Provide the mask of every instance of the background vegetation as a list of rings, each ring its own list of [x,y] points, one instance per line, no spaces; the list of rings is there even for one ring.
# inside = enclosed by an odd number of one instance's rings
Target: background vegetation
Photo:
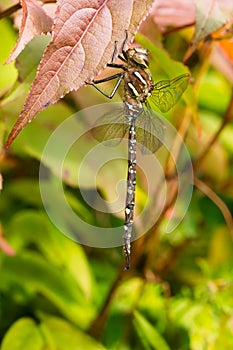
[[[4,65],[15,42],[17,34],[9,17],[0,21],[1,45],[0,55],[1,65],[0,85],[1,101],[0,139],[1,145],[1,170],[3,178],[0,207],[1,216],[0,237],[0,334],[2,341],[1,350],[42,350],[105,349],[216,350],[233,348],[233,223],[232,219],[233,197],[233,170],[232,77],[223,68],[232,63],[230,35],[222,30],[208,37],[186,62],[193,77],[187,108],[182,104],[165,117],[173,123],[184,139],[193,160],[194,176],[194,189],[191,204],[183,221],[171,235],[163,235],[163,229],[167,222],[172,205],[166,207],[158,221],[149,233],[133,244],[133,267],[127,272],[122,271],[122,249],[99,249],[81,246],[65,237],[51,222],[44,209],[39,193],[38,174],[41,155],[47,140],[55,128],[71,114],[86,106],[104,102],[103,97],[89,87],[83,88],[43,111],[17,138],[9,150],[4,149],[4,141],[22,107],[44,49],[49,39],[45,37],[36,37],[25,49],[13,64]],[[151,70],[155,81],[170,75],[164,57],[170,57],[168,68],[176,74],[176,61],[181,61],[189,45],[193,31],[192,27],[168,32],[162,35],[154,24],[148,24],[150,40],[139,34],[136,40],[151,51]],[[110,215],[104,217],[87,207],[72,179],[68,177],[64,181],[64,191],[75,212],[96,225],[101,225],[104,220],[116,226],[121,219]],[[146,190],[140,180],[137,198],[139,208],[143,206]],[[106,177],[98,191],[110,190],[113,185],[111,177]],[[79,164],[78,158],[70,157],[70,167],[75,172]],[[200,130],[196,119],[192,118],[195,107],[194,95],[197,101]]]

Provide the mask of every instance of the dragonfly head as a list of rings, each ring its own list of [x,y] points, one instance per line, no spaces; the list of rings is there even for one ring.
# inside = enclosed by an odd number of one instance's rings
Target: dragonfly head
[[[129,62],[130,63],[133,65],[139,65],[143,67],[144,68],[148,68],[149,63],[148,52],[146,49],[140,48],[131,48],[126,51],[126,55]]]

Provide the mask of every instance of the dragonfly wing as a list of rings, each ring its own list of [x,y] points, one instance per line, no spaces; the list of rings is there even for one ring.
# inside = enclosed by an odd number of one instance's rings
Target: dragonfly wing
[[[143,154],[147,154],[151,152],[153,153],[157,151],[161,147],[164,138],[165,130],[165,126],[161,119],[149,108],[145,108],[136,120],[136,139],[139,146]]]
[[[107,145],[112,146],[114,146],[121,142],[122,138],[124,137],[126,132],[128,128],[126,117],[124,116],[122,108],[118,109],[114,109],[114,111],[106,114],[100,117],[97,121],[93,127],[91,131],[92,135],[96,140],[100,142],[107,141]]]
[[[163,80],[155,84],[152,93],[151,97],[151,101],[162,111],[160,112],[166,112],[170,110],[178,101],[187,87],[189,82],[190,75],[188,74],[183,74],[171,80]]]

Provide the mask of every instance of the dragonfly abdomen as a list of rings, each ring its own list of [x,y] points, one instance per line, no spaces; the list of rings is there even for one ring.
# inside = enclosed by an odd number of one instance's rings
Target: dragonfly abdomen
[[[126,259],[126,263],[125,270],[129,269],[130,265],[130,244],[132,233],[132,229],[134,213],[135,199],[136,177],[136,152],[135,121],[136,119],[134,115],[130,115],[128,116],[130,127],[129,131],[128,146],[128,167],[127,184],[126,203],[125,212],[124,235],[124,245],[123,249]]]

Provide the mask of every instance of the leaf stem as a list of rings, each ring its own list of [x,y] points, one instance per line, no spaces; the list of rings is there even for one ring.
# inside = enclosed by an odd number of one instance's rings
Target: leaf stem
[[[10,7],[2,12],[0,12],[0,20],[4,18],[8,17],[20,9],[21,9],[21,5],[20,2]],[[42,0],[43,3],[56,3],[56,0]]]
[[[88,334],[97,339],[98,339],[102,336],[105,325],[107,320],[109,308],[116,290],[118,287],[125,274],[125,273],[122,268],[118,273],[108,293],[100,311],[99,311],[97,316],[92,322],[88,330]]]
[[[205,183],[196,177],[194,177],[194,183],[197,188],[202,192],[218,207],[222,214],[228,227],[231,234],[232,239],[233,237],[233,219],[230,211],[227,206],[221,198]]]
[[[194,20],[193,22],[180,26],[171,28],[163,32],[163,34],[164,36],[174,33],[178,31],[186,28],[195,25],[196,22]]]
[[[8,17],[20,9],[21,9],[21,4],[19,3],[17,4],[12,6],[0,13],[0,19],[2,19],[6,17]]]

